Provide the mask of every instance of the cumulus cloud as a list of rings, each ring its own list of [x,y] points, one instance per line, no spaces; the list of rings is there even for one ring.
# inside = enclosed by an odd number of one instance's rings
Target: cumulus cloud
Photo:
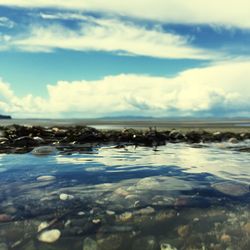
[[[233,0],[229,1],[225,0],[216,1],[204,0],[191,0],[187,1],[179,0],[136,0],[138,1],[130,0],[123,1],[111,0],[102,1],[96,0],[73,0],[69,1],[65,0],[10,0],[0,0],[0,5],[8,6],[31,7],[36,7],[41,8],[45,7],[83,10],[84,11],[92,11],[97,12],[110,13],[127,16],[160,21],[171,23],[196,24],[214,24],[232,26],[243,28],[250,28],[250,14],[249,16],[250,2],[247,0]]]
[[[71,29],[59,24],[52,24],[45,26],[37,25],[32,27],[28,33],[24,38],[13,40],[11,45],[23,50],[36,51],[43,51],[48,52],[57,48],[84,51],[96,51],[119,52],[124,52],[129,54],[155,57],[162,58],[180,58],[203,59],[209,59],[214,58],[217,56],[210,51],[195,48],[189,45],[191,38],[187,36],[183,36],[166,32],[159,26],[148,29],[141,25],[137,25],[131,22],[114,19],[96,18],[72,14],[64,15],[64,18],[80,18],[85,21],[79,23],[79,29]],[[62,14],[51,15],[41,13],[42,17],[48,19],[62,18]]]
[[[250,61],[242,62],[223,63],[204,68],[200,68],[184,71],[180,74],[172,78],[125,74],[114,76],[108,76],[100,80],[92,81],[60,81],[54,85],[47,85],[48,95],[48,99],[28,95],[22,98],[15,96],[9,85],[0,80],[0,109],[5,112],[15,114],[18,116],[49,117],[97,117],[109,115],[139,115],[162,116],[174,115],[177,116],[212,116],[216,115],[225,116],[250,116],[250,103],[249,105],[250,95]]]

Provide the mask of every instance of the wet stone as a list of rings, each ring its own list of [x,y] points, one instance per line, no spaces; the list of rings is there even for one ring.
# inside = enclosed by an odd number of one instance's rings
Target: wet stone
[[[242,196],[248,194],[250,192],[249,187],[248,185],[244,184],[229,182],[222,182],[220,183],[212,184],[212,187],[216,190],[224,194],[232,196]]]
[[[61,234],[61,232],[57,229],[53,229],[51,230],[45,231],[43,232],[38,236],[38,240],[42,242],[48,243],[52,243],[56,241],[60,238]]]
[[[153,236],[145,236],[147,237],[139,238],[133,243],[132,250],[156,250],[158,249],[158,245],[155,237]]]
[[[56,177],[55,176],[47,175],[43,175],[45,176],[41,176],[37,177],[37,181],[52,181],[56,179]]]
[[[89,237],[88,237],[84,239],[83,244],[83,248],[81,249],[86,250],[97,250],[98,248],[97,242],[91,238]]]

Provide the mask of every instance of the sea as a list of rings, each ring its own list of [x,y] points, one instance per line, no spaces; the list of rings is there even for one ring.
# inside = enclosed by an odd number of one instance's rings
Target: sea
[[[198,249],[225,250],[250,250],[250,152],[250,140],[234,144],[226,142],[204,144],[170,143],[156,148],[127,145],[117,147],[116,145],[85,147],[79,152],[66,152],[56,148],[44,156],[32,152],[21,154],[0,154],[0,249],[35,250],[141,250],[194,250]],[[47,124],[52,124],[50,120]]]

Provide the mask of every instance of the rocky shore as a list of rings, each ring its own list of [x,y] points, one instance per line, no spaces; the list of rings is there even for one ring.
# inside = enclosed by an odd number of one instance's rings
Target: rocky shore
[[[225,130],[216,132],[199,129],[200,130],[191,130],[185,131],[173,129],[169,130],[163,130],[159,131],[155,128],[149,128],[146,130],[126,129],[122,130],[98,130],[94,128],[85,126],[75,126],[63,127],[61,126],[51,127],[31,126],[12,125],[0,127],[0,153],[25,153],[30,151],[39,146],[53,146],[57,148],[70,151],[71,150],[78,151],[85,147],[100,146],[110,144],[121,146],[128,144],[138,146],[148,146],[156,149],[157,146],[164,145],[168,143],[191,143],[189,144],[200,143],[227,142],[234,144],[244,140],[250,139],[250,131],[242,133],[238,132],[226,131]],[[241,149],[246,151],[250,151],[249,149]]]

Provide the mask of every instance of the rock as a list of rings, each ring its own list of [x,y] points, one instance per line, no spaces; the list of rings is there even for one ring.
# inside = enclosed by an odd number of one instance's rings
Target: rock
[[[0,243],[0,250],[8,250],[8,247],[6,243]]]
[[[61,234],[61,232],[57,229],[53,229],[51,230],[45,231],[43,232],[38,236],[38,240],[42,242],[48,243],[52,243],[56,241],[60,238]]]
[[[243,231],[248,234],[250,235],[250,222],[246,223],[243,227]]]
[[[40,144],[43,143],[45,143],[45,140],[42,138],[37,136],[32,138]]]
[[[110,210],[106,210],[106,214],[111,216],[116,214],[115,213],[115,212]]]
[[[29,136],[24,136],[20,137],[14,140],[14,142],[13,142],[16,147],[30,147],[37,146],[38,144],[38,142],[31,137]]]
[[[131,219],[132,219],[133,215],[131,212],[125,212],[117,216],[117,220],[123,222],[125,222]]]
[[[99,219],[94,219],[91,221],[95,224],[100,224],[101,222],[101,220]]]
[[[8,222],[12,220],[12,217],[10,215],[6,214],[0,214],[0,222]]]
[[[85,212],[81,211],[80,210],[77,214],[77,215],[82,216],[86,215],[85,214]]]
[[[177,232],[180,237],[184,237],[188,235],[189,233],[189,226],[187,225],[182,225],[178,227]]]
[[[132,247],[132,250],[154,250],[158,249],[156,238],[153,236],[145,236],[147,237],[140,238],[135,241]]]
[[[56,149],[55,147],[49,146],[40,146],[42,147],[37,147],[33,149],[31,153],[34,155],[48,155],[55,154],[57,150]]]
[[[55,176],[47,175],[43,176],[41,176],[37,177],[37,181],[53,181],[57,178]]]
[[[231,138],[227,141],[230,143],[234,143],[232,144],[238,143],[238,140],[235,138]]]
[[[249,187],[248,185],[239,183],[231,182],[222,182],[213,184],[212,183],[212,187],[216,190],[224,194],[237,197],[238,196],[242,196],[249,193],[250,192]]]
[[[97,244],[98,242],[98,249],[103,250],[115,250],[120,249],[120,248],[122,244],[122,237],[118,234],[112,234],[108,236],[107,237],[98,239]]]
[[[69,194],[67,194],[63,193],[59,195],[60,200],[61,200],[65,201],[74,199],[74,196]]]
[[[231,242],[231,237],[227,234],[224,233],[221,237],[220,240],[225,243],[227,243]]]
[[[141,214],[142,215],[149,215],[155,213],[155,209],[152,207],[148,206],[148,207],[140,209],[137,213]]]
[[[177,248],[173,247],[169,244],[165,242],[161,242],[160,245],[160,250],[177,250]]]
[[[39,232],[48,227],[50,225],[46,222],[41,222],[38,227],[38,230],[37,231]]]
[[[97,250],[97,242],[91,238],[89,237],[88,237],[84,239],[83,244],[83,250]]]

